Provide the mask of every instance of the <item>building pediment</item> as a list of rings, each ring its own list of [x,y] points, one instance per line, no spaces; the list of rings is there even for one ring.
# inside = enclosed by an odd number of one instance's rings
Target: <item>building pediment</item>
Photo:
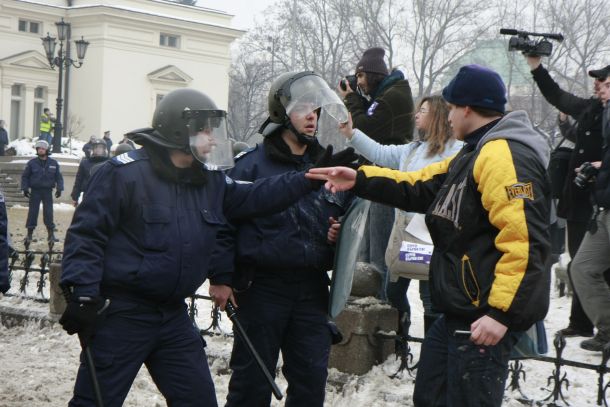
[[[173,65],[168,65],[149,73],[147,76],[151,82],[159,82],[176,84],[185,85],[191,82],[193,78],[180,69]]]
[[[9,56],[0,60],[0,64],[4,67],[27,68],[50,70],[49,62],[43,54],[39,52],[34,50],[30,50]]]

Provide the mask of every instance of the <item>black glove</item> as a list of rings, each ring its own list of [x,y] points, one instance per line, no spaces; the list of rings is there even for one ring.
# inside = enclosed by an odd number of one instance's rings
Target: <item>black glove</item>
[[[28,198],[30,197],[30,193],[29,190],[23,190],[23,193],[24,197]]]
[[[60,198],[62,191],[57,190],[55,193],[55,197],[58,198]]]
[[[359,157],[351,146],[333,155],[333,145],[328,145],[324,153],[316,162],[312,168],[318,168],[340,166],[349,166],[359,158]],[[325,182],[321,180],[310,180],[314,189],[319,189]]]
[[[77,333],[83,347],[86,347],[93,335],[96,322],[98,317],[98,313],[104,304],[101,297],[73,297],[67,302],[67,306],[59,321],[65,331],[70,335]]]
[[[5,282],[0,282],[0,293],[5,294],[10,288],[10,283],[7,278],[7,281]]]

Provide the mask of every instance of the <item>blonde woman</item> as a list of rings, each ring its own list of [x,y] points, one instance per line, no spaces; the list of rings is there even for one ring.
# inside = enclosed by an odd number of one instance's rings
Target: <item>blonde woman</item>
[[[380,166],[407,171],[414,171],[423,168],[432,163],[441,161],[456,154],[461,148],[463,143],[454,139],[448,119],[448,108],[444,99],[438,95],[424,97],[418,104],[415,116],[415,127],[419,132],[420,140],[401,145],[381,145],[359,130],[352,128],[351,118],[347,125],[341,127],[341,132],[348,140],[348,144],[368,160]],[[389,301],[399,312],[400,320],[399,333],[406,333],[402,324],[405,320],[405,316],[411,312],[406,293],[411,279],[401,277],[395,282],[389,282],[389,273],[386,273],[385,289]],[[424,326],[425,332],[438,316],[432,310],[428,282],[424,280],[419,281],[420,297],[424,306]]]

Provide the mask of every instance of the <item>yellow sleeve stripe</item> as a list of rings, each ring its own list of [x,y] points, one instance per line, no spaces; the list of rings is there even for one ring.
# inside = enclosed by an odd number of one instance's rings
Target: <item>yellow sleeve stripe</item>
[[[393,180],[397,183],[406,182],[413,186],[418,181],[423,182],[428,181],[437,175],[446,173],[449,165],[454,156],[452,156],[443,161],[431,164],[420,170],[411,172],[407,172],[374,166],[361,166],[358,170],[363,172],[367,178],[378,177],[387,178]]]
[[[495,275],[488,301],[489,305],[505,312],[509,309],[515,297],[528,266],[529,258],[529,239],[525,211],[524,198],[520,197],[509,198],[506,188],[527,180],[518,180],[511,152],[507,140],[494,140],[484,145],[474,165],[473,174],[474,178],[482,197],[482,204],[489,214],[489,220],[499,231],[495,241],[496,248],[503,253],[495,268]]]

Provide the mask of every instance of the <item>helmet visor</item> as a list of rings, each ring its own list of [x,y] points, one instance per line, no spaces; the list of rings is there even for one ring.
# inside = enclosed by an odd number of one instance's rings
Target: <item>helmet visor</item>
[[[222,110],[188,110],[184,112],[184,117],[187,121],[187,127],[189,131],[189,145],[191,152],[196,159],[204,164],[208,170],[225,170],[233,167],[234,164],[231,145],[227,135],[227,131],[226,112]]]
[[[344,104],[338,96],[328,85],[323,79],[315,75],[308,75],[295,80],[290,87],[290,101],[286,107],[286,111],[289,117],[294,115],[301,116],[305,116],[309,114],[313,111],[319,109],[327,115],[331,117],[338,123],[343,123],[347,121],[348,113]]]

